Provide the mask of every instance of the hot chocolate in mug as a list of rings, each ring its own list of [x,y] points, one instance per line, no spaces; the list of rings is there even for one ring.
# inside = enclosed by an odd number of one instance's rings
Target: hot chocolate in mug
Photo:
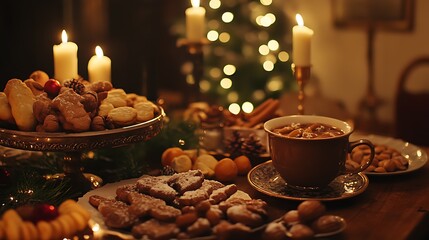
[[[354,174],[363,171],[371,164],[375,153],[373,144],[369,140],[361,139],[350,143],[349,138],[353,131],[352,126],[346,122],[333,118],[321,116],[309,115],[292,115],[271,119],[264,123],[264,129],[268,135],[268,142],[271,156],[274,167],[289,186],[300,189],[317,189],[329,185],[337,176],[345,174]],[[370,158],[358,168],[353,170],[346,169],[345,164],[347,156],[353,149],[360,145],[367,145],[371,151]]]

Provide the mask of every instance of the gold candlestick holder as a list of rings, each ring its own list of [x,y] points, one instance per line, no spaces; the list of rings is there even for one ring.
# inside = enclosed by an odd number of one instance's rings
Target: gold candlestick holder
[[[178,47],[186,47],[190,55],[190,59],[193,65],[192,72],[192,77],[193,81],[187,82],[190,87],[189,87],[186,95],[188,104],[192,102],[196,102],[201,101],[200,82],[203,76],[204,72],[204,56],[203,47],[209,44],[209,42],[205,37],[197,41],[191,41],[187,39],[180,39],[176,42]]]
[[[304,113],[304,104],[305,96],[304,87],[307,82],[310,78],[311,72],[311,66],[298,66],[294,65],[293,68],[295,78],[297,81],[299,89],[298,94],[298,105],[297,110],[298,108],[298,114],[303,115]]]

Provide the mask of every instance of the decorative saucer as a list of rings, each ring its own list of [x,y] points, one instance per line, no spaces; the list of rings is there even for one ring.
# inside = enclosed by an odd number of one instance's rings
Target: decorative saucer
[[[249,173],[247,177],[251,186],[260,192],[274,197],[292,200],[312,200],[329,201],[345,199],[356,196],[365,191],[369,183],[367,176],[362,173],[356,174],[340,175],[330,183],[327,187],[315,190],[306,191],[288,187],[285,181],[281,177],[274,167],[271,160],[254,167]]]

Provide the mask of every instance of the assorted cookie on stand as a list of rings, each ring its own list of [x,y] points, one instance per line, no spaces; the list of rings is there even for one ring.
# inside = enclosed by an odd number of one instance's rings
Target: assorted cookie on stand
[[[56,79],[50,79],[45,72],[39,70],[32,73],[29,79],[23,81],[19,79],[11,79],[7,82],[4,92],[0,92],[0,124],[6,126],[15,126],[18,130],[25,131],[52,132],[74,132],[97,131],[128,126],[153,119],[157,110],[157,106],[145,97],[132,93],[127,93],[122,89],[114,88],[111,83],[106,81],[91,83],[82,79],[73,79],[65,81],[62,86]]]

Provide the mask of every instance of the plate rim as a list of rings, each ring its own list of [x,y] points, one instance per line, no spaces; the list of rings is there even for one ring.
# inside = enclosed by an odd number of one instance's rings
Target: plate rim
[[[348,193],[346,193],[339,197],[319,198],[321,197],[294,197],[285,195],[277,194],[271,191],[269,191],[259,186],[252,181],[251,176],[256,170],[264,165],[268,164],[272,164],[272,160],[269,160],[256,166],[252,168],[249,172],[247,176],[248,183],[256,190],[260,192],[269,196],[288,200],[292,200],[301,201],[307,200],[328,201],[333,201],[342,200],[357,196],[364,192],[367,188],[369,184],[369,180],[367,176],[361,172],[360,171],[358,174],[354,174],[362,178],[363,182],[363,184],[361,188],[357,191],[352,194]],[[340,176],[344,176],[349,174],[344,174],[346,175],[338,175]]]

